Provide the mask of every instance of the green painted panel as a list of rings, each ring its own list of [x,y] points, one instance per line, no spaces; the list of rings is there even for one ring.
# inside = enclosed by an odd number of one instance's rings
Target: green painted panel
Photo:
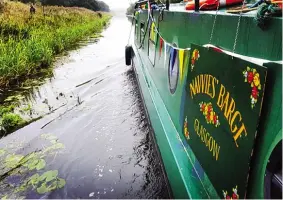
[[[241,17],[235,53],[275,61],[282,60],[282,18],[272,18],[268,30],[263,31],[255,24],[253,16],[245,15]],[[179,47],[184,48],[189,48],[191,43],[196,43],[202,45],[209,43],[215,16],[216,15],[203,12],[199,13],[201,14],[181,12],[171,12],[165,11],[163,21],[160,22],[160,32],[168,42],[172,43],[174,38],[178,38]],[[232,51],[235,40],[238,21],[239,19],[239,15],[231,15],[220,12],[217,16],[211,44],[218,46],[228,51]],[[155,12],[154,15],[156,19],[158,19],[159,13]]]
[[[190,146],[209,177],[220,196],[226,191],[229,196],[244,198],[246,197],[247,178],[249,173],[251,153],[252,153],[260,115],[261,105],[264,94],[265,80],[267,71],[266,67],[259,66],[244,60],[221,53],[196,45],[191,45],[191,49],[190,70],[187,76],[187,82],[186,86],[187,94],[184,112],[184,133]],[[229,191],[233,189],[233,194]]]

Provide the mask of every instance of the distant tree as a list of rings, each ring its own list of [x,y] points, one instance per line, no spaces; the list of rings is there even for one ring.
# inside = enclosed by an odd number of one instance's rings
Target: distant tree
[[[4,5],[4,0],[0,0],[0,14],[4,11],[5,3]]]
[[[126,11],[126,15],[132,15],[134,12],[135,8],[133,7],[135,7],[135,3],[131,3],[129,7],[128,7]]]
[[[111,11],[110,10],[109,6],[104,2],[102,1],[98,1],[100,10],[107,12]]]
[[[108,12],[110,11],[109,6],[105,3],[101,1],[97,0],[18,0],[24,3],[36,3],[36,1],[40,1],[43,6],[47,5],[71,7],[82,7],[95,11],[103,11]]]

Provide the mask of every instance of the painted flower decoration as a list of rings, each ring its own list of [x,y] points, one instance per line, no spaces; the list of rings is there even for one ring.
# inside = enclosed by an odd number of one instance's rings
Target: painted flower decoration
[[[188,130],[187,121],[187,117],[185,118],[184,127],[184,134],[187,139],[191,139],[190,138]]]
[[[232,192],[233,190],[232,199],[239,199],[239,196],[237,192],[237,186],[234,188],[233,188]]]
[[[245,79],[245,82],[249,83],[252,88],[250,97],[251,99],[251,107],[254,108],[259,96],[259,90],[261,90],[260,76],[256,69],[251,68],[247,66],[247,69],[243,71],[243,75]]]
[[[196,49],[195,49],[192,54],[191,63],[191,70],[192,72],[195,64],[195,63],[200,57],[199,51]]]
[[[232,196],[232,197],[229,196],[227,191],[223,191],[224,200],[225,199],[239,199],[239,196],[237,192],[237,186],[231,190],[233,191]]]
[[[213,111],[212,103],[206,103],[202,102],[198,105],[200,106],[200,110],[203,114],[205,117],[206,121],[208,124],[212,124],[216,126],[214,127],[218,127],[220,124],[217,114]]]

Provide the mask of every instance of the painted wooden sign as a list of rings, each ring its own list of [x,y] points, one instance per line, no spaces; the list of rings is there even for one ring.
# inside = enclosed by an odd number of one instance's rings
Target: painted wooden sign
[[[214,50],[192,44],[186,87],[187,98],[186,96],[183,122],[184,126],[183,131],[188,143],[220,196],[224,198],[245,198],[251,158],[259,121],[261,108],[264,94],[264,89],[267,72],[267,68],[249,62],[238,58],[232,57],[224,53],[217,52]]]

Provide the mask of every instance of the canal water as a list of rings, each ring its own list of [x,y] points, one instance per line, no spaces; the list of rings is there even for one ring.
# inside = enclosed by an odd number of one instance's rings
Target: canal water
[[[159,157],[153,141],[138,89],[135,77],[132,68],[124,65],[124,49],[128,39],[130,27],[130,22],[122,14],[113,16],[109,27],[102,34],[102,38],[97,41],[83,42],[80,48],[57,60],[55,64],[54,76],[44,84],[33,91],[22,103],[31,103],[33,115],[47,114],[42,118],[0,140],[0,196],[8,198],[34,198],[38,199],[49,198],[104,198],[170,198],[170,189]]]

